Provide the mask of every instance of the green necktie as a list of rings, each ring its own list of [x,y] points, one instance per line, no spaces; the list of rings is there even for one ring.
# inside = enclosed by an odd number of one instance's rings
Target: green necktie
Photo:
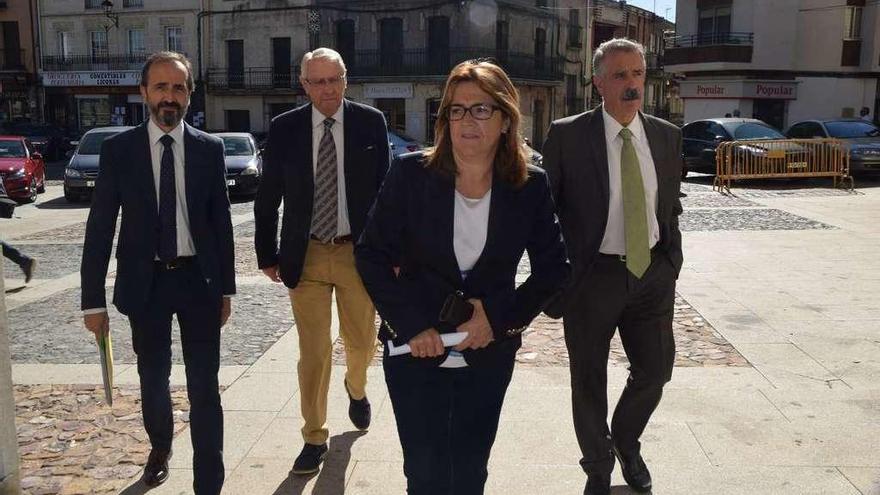
[[[621,156],[621,180],[624,215],[626,258],[627,269],[637,278],[641,278],[650,264],[650,256],[645,192],[638,158],[632,140],[632,132],[625,127],[618,133],[623,140]]]

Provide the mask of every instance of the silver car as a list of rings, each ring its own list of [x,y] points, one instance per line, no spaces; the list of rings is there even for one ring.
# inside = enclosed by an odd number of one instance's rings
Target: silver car
[[[82,136],[75,149],[65,170],[63,188],[65,199],[70,202],[74,202],[90,196],[94,189],[100,166],[99,161],[101,148],[105,139],[133,128],[128,126],[117,126],[113,127],[103,127],[91,129]]]
[[[230,195],[254,195],[257,191],[262,173],[262,161],[261,154],[254,136],[245,132],[226,132],[213,134],[223,140],[225,153],[226,179]]]

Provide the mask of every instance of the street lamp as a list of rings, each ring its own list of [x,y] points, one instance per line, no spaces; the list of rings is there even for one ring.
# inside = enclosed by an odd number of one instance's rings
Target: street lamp
[[[109,0],[105,0],[100,4],[103,9],[105,17],[106,17],[112,22],[114,27],[118,28],[119,20],[119,15],[113,12],[113,2]]]

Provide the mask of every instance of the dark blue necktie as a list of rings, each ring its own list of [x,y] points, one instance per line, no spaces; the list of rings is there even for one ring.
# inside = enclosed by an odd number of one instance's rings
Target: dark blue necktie
[[[176,198],[174,159],[172,146],[175,140],[170,136],[166,134],[159,139],[164,148],[161,159],[159,191],[159,206],[160,230],[158,256],[161,261],[167,262],[177,258]]]

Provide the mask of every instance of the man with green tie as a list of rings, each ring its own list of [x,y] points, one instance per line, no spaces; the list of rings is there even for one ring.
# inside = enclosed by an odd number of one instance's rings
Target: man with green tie
[[[643,46],[627,39],[613,39],[600,44],[593,57],[593,82],[603,99],[602,107],[552,123],[544,148],[544,166],[547,170],[573,269],[571,282],[563,294],[544,311],[552,316],[563,316],[566,342],[569,351],[574,424],[582,456],[580,464],[588,476],[585,495],[609,494],[611,474],[617,457],[625,480],[637,492],[651,491],[651,476],[640,454],[639,439],[660,400],[664,384],[670,380],[675,354],[672,324],[676,280],[682,264],[681,237],[677,218],[683,210],[679,199],[681,168],[681,130],[666,121],[641,113],[646,69]],[[614,412],[609,430],[607,422],[607,362],[611,337],[618,329],[630,364],[630,375]]]

